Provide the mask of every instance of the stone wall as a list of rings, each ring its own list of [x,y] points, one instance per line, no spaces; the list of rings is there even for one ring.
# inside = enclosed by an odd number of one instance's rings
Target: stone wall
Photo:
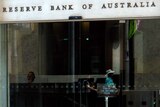
[[[156,19],[152,20],[146,19],[147,20],[142,20],[140,21],[140,25],[136,34],[134,37],[134,48],[135,68],[135,87],[139,89],[145,88],[146,89],[160,88],[159,81],[160,83],[160,20]]]
[[[34,73],[37,74],[39,73],[39,59],[40,55],[39,46],[39,38],[38,31],[37,27],[34,27],[33,24],[10,24],[9,26],[9,30],[8,47],[8,65],[9,73],[12,74],[26,74],[30,71],[36,72]]]

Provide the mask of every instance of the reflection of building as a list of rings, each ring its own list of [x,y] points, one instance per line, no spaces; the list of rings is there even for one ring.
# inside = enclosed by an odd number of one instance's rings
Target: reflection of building
[[[46,24],[31,24],[29,28],[24,25],[19,25],[9,26],[10,30],[10,34],[9,39],[11,41],[9,45],[12,48],[9,51],[12,57],[8,56],[12,66],[10,66],[11,74],[14,74],[15,71],[19,74],[26,74],[31,68],[37,74],[41,75],[48,74],[59,74],[57,75],[71,74],[68,67],[68,63],[70,59],[69,53],[70,49],[70,45],[69,35],[71,35],[69,30],[68,23],[50,23]],[[118,27],[114,31],[114,26],[118,26],[119,23],[116,21],[109,22],[105,21],[99,22],[88,22],[76,23],[76,29],[75,48],[76,61],[75,63],[76,69],[75,73],[80,75],[89,74],[104,74],[106,69],[112,68],[112,45],[112,40],[115,40],[114,35],[118,36]],[[120,50],[118,49],[115,54],[119,53],[118,58],[120,55]],[[113,61],[116,63],[119,59],[115,58]],[[117,68],[117,73],[119,73],[120,68]],[[47,28],[49,30],[43,30]],[[119,64],[117,63],[117,67]],[[120,42],[117,43],[120,44]],[[112,28],[112,33],[111,31]]]

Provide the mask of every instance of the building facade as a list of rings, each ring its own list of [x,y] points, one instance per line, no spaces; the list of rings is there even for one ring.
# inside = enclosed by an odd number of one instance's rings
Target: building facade
[[[128,2],[114,0],[109,2],[102,0],[98,3],[96,1],[92,2],[88,1],[74,2],[71,0],[67,1],[52,1],[42,2],[34,1],[26,2],[28,1],[19,2],[15,0],[16,4],[9,1],[3,1],[1,6],[0,29],[0,100],[0,107],[60,107],[64,106],[77,107],[141,107],[158,107],[160,100],[159,91],[160,87],[159,82],[160,67],[159,56],[159,34],[160,22],[159,18],[160,14],[158,10],[160,9],[158,0],[151,2],[144,0],[141,2],[135,0]],[[108,69],[114,70],[113,80],[115,83],[119,93],[115,95],[112,94],[108,95],[100,93],[105,82],[105,74]],[[86,86],[93,85],[96,91],[91,90]],[[35,74],[30,76],[31,72]],[[33,81],[29,82],[31,78]]]

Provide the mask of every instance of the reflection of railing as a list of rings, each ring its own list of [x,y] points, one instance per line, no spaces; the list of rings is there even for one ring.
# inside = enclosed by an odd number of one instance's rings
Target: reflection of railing
[[[44,93],[42,92],[47,93],[73,93],[72,91],[73,87],[75,89],[75,93],[79,93],[79,92],[83,93],[90,92],[86,87],[86,85],[80,85],[77,81],[73,86],[73,83],[45,83],[47,84],[43,83],[44,84],[38,83],[34,83],[30,84],[24,83],[14,83],[10,84],[10,91],[13,92],[40,92]]]
[[[74,82],[73,79],[73,75],[36,75],[36,79],[35,77],[34,83],[65,83],[63,82],[67,83],[76,82],[80,79],[85,79],[83,78],[87,79],[88,77],[88,75],[74,75],[75,78]],[[27,81],[27,79],[26,74],[22,75],[24,74],[20,75],[15,75],[11,74],[9,75],[10,79],[10,83],[26,83]],[[94,78],[96,80],[98,78],[104,78],[104,75],[89,75],[92,76],[88,78]]]

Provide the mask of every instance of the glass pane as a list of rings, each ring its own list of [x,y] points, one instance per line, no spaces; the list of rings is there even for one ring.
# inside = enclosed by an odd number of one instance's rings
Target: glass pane
[[[54,107],[62,107],[66,106],[73,107],[105,107],[108,105],[106,104],[119,106],[120,101],[118,96],[113,96],[109,98],[110,102],[108,104],[106,97],[95,92],[101,90],[102,86],[105,82],[106,76],[105,78],[106,70],[111,69],[115,71],[113,78],[116,87],[119,87],[120,76],[120,64],[124,62],[120,60],[120,56],[123,56],[121,51],[122,47],[120,41],[120,30],[119,21],[95,21],[91,22],[67,22],[59,23],[61,22],[51,23],[30,23],[8,24],[8,66],[10,89],[10,107]],[[95,90],[89,89],[87,85],[94,86]]]
[[[159,64],[159,35],[160,23],[159,19],[146,19],[144,20],[133,20],[132,26],[130,20],[128,29],[131,34],[129,41],[129,53],[130,57],[129,61],[129,71],[127,71],[126,66],[125,51],[126,53],[126,40],[124,36],[127,31],[125,31],[125,23],[119,23],[119,21],[92,21],[86,22],[40,23],[23,23],[1,24],[0,31],[0,52],[1,56],[0,63],[1,77],[2,77],[0,93],[5,101],[7,98],[7,89],[5,89],[7,82],[6,78],[7,72],[9,76],[9,107],[63,107],[67,106],[72,107],[128,107],[139,107],[143,106],[150,107],[159,107]],[[106,80],[105,74],[107,69],[112,69],[116,73],[111,77],[119,92],[119,94],[106,94],[108,93],[105,80]],[[7,53],[6,48],[8,49],[8,60],[5,55]],[[2,105],[7,105],[6,100]],[[126,86],[125,82],[129,82],[128,86]],[[76,39],[71,40],[72,36]],[[73,48],[72,42],[75,43]],[[8,72],[7,71],[6,66],[8,66]],[[114,91],[111,89],[110,93]],[[8,47],[4,47],[8,45]]]

